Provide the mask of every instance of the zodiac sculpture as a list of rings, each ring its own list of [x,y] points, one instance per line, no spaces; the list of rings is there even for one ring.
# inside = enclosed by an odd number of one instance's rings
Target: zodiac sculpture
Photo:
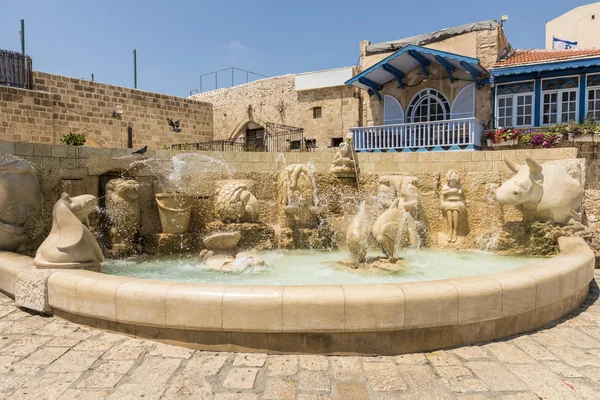
[[[223,223],[240,222],[255,222],[258,216],[258,202],[255,196],[249,190],[247,184],[237,181],[227,182],[218,192],[216,198],[215,209],[216,213]]]
[[[442,191],[443,200],[442,203],[442,210],[446,219],[448,242],[455,242],[458,237],[458,227],[460,219],[460,215],[465,213],[466,209],[460,176],[456,170],[452,169],[447,172],[447,184],[443,186]]]
[[[79,196],[71,198],[67,193],[63,193],[58,201],[54,205],[52,214],[53,218],[52,228],[48,236],[37,250],[33,263],[39,268],[82,268],[99,270],[101,263],[104,259],[102,251],[95,238],[82,221],[97,205],[97,200],[94,196],[88,195]]]
[[[41,190],[33,167],[28,161],[12,155],[4,154],[0,156],[0,250],[6,250],[13,251],[26,242],[39,236],[43,231],[43,226],[41,222]]]
[[[581,222],[583,190],[581,183],[572,177],[568,173],[562,166],[548,163],[541,165],[531,158],[527,156],[526,164],[521,166],[510,160],[505,159],[505,163],[516,175],[501,185],[496,192],[496,197],[500,204],[513,205],[523,212],[524,220],[535,220],[547,222],[564,224],[568,223]]]
[[[130,250],[134,244],[135,238],[138,232],[140,221],[140,210],[138,202],[138,185],[136,181],[131,179],[116,178],[109,181],[106,186],[106,210],[110,220],[111,224],[109,232],[110,243],[113,250],[124,251]]]

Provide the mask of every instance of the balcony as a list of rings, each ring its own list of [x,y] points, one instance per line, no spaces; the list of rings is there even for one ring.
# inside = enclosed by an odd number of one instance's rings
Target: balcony
[[[481,121],[475,118],[462,118],[447,120],[425,122],[349,128],[353,134],[355,150],[359,152],[380,151],[397,152],[395,151],[409,152],[416,151],[477,150],[481,149],[481,142],[484,125]]]

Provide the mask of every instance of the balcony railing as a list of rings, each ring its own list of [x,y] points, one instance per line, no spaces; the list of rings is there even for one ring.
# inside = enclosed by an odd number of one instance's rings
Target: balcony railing
[[[349,128],[354,137],[354,146],[356,151],[415,151],[420,149],[431,150],[472,150],[480,148],[483,128],[483,123],[475,118],[464,118],[458,119],[415,123]]]

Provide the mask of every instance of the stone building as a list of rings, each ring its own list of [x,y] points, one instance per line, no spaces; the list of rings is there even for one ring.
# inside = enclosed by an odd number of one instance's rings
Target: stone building
[[[315,149],[322,150],[338,144],[352,126],[356,126],[359,121],[360,100],[358,90],[345,85],[345,80],[349,79],[354,71],[351,67],[293,75],[286,75],[263,79],[226,89],[220,89],[191,96],[195,100],[211,103],[213,107],[213,140],[237,140],[249,142],[256,140],[257,136],[264,135],[267,124],[277,124],[304,129],[304,139]]]
[[[437,119],[472,118],[471,125],[458,128],[482,131],[485,126],[492,126],[491,88],[473,80],[473,71],[464,68],[460,62],[470,61],[479,75],[476,80],[487,78],[487,68],[492,65],[509,51],[510,46],[499,24],[495,21],[486,21],[390,42],[374,44],[364,40],[360,44],[360,62],[358,67],[346,68],[295,75],[287,75],[264,79],[231,88],[197,94],[190,97],[213,104],[213,136],[215,140],[222,139],[248,141],[248,135],[263,132],[267,123],[275,123],[303,128],[305,139],[318,150],[336,147],[351,127],[379,126],[385,124],[411,122],[414,117],[405,113],[411,106],[411,101],[422,94],[427,94],[419,103],[422,109],[431,95],[437,96],[443,109]],[[410,70],[405,71],[402,83],[398,82],[391,73],[383,73],[385,80],[375,95],[371,89],[351,77],[367,73],[387,58],[409,45],[415,47],[410,51],[433,51],[431,57],[440,57],[444,54],[455,54],[454,66],[443,65],[435,60],[426,72],[409,60]],[[418,117],[425,122],[425,117]],[[450,74],[448,68],[454,69]]]

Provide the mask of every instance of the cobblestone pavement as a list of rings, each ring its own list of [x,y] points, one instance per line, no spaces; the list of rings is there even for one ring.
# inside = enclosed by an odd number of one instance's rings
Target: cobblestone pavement
[[[451,350],[391,357],[270,356],[259,354],[217,353],[196,351],[94,330],[54,318],[32,315],[17,308],[11,299],[0,294],[0,399],[145,399],[204,399],[227,400],[280,399],[324,400],[329,399],[523,399],[600,399],[600,303],[597,284],[593,284],[590,296],[582,308],[571,316],[547,329],[501,341]],[[600,282],[600,272],[596,272],[596,282]]]

